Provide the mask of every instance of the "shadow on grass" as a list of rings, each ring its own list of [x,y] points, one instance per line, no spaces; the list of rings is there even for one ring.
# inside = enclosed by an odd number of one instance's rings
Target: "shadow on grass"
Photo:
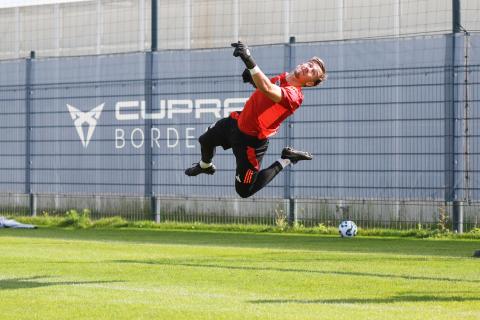
[[[467,297],[455,296],[414,295],[400,295],[386,298],[373,298],[329,299],[275,299],[253,300],[247,302],[254,304],[285,304],[289,303],[294,304],[380,304],[397,303],[420,302],[457,302],[480,301],[480,297],[476,296]]]
[[[471,283],[476,281],[480,281],[480,279],[460,279],[440,277],[430,277],[407,275],[384,274],[360,272],[334,271],[314,270],[304,269],[284,268],[270,267],[272,268],[245,266],[238,266],[211,264],[193,263],[177,262],[170,260],[115,260],[111,261],[104,261],[106,262],[140,264],[174,266],[198,268],[223,269],[228,270],[253,271],[268,271],[292,273],[319,274],[366,277],[370,277],[390,279],[417,280],[448,282],[462,282]]]
[[[51,286],[68,285],[96,284],[110,283],[121,282],[116,280],[108,281],[56,281],[58,282],[41,280],[39,279],[49,279],[45,276],[34,276],[32,277],[18,278],[4,279],[0,279],[0,290],[6,290],[27,289],[34,288]]]

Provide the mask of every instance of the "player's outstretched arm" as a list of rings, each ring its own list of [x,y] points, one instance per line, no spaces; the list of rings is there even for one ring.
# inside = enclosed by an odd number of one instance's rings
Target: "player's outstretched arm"
[[[240,40],[239,42],[230,44],[235,48],[233,54],[236,57],[240,57],[248,69],[252,77],[252,79],[256,87],[270,99],[275,102],[280,102],[282,95],[280,87],[272,83],[268,77],[264,74],[256,64],[253,58],[247,45],[243,44]]]

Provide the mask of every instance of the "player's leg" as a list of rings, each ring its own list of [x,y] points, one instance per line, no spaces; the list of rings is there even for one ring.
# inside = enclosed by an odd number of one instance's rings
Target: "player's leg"
[[[287,166],[292,163],[294,164],[302,160],[311,160],[312,156],[307,152],[295,150],[289,147],[283,149],[281,158],[265,169],[258,171],[259,166],[255,167],[255,161],[252,161],[253,157],[253,153],[249,147],[244,147],[245,151],[240,148],[234,148],[234,153],[237,159],[237,165],[235,187],[238,194],[243,198],[249,197],[263,188],[274,179],[276,175],[282,171]],[[254,149],[257,161],[259,165],[268,146],[268,142],[267,145],[260,148]]]
[[[277,174],[290,164],[295,164],[301,160],[312,160],[313,158],[310,153],[302,151],[296,150],[290,147],[287,147],[282,150],[281,158],[276,161],[271,165],[267,168],[262,170],[258,173],[257,178],[251,191],[255,193],[264,187],[274,179]]]
[[[267,168],[260,171],[255,171],[251,169],[248,169],[244,171],[237,170],[237,177],[242,177],[242,172],[243,174],[244,180],[238,179],[236,177],[235,187],[237,192],[242,198],[246,198],[251,196],[260,190],[268,184],[283,168],[278,162],[274,162],[271,166]]]
[[[193,166],[185,170],[185,174],[189,176],[195,176],[202,173],[211,175],[215,173],[216,169],[212,161],[216,151],[216,146],[221,146],[225,149],[229,148],[228,142],[227,138],[230,130],[231,120],[228,118],[224,118],[209,127],[205,133],[200,136],[198,140],[201,147],[201,160],[193,165]]]
[[[259,171],[263,157],[268,147],[268,139],[264,142],[254,147],[246,145],[236,145],[232,148],[235,156],[237,165],[236,169],[235,184],[236,192],[243,198],[249,197],[257,192],[267,184],[281,171],[281,167],[273,166],[273,165],[266,169]]]

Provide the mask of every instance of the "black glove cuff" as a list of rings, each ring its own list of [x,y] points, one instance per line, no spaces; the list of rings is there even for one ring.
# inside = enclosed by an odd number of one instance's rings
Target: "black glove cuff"
[[[256,65],[255,61],[252,56],[247,56],[249,57],[242,57],[242,61],[243,61],[247,68],[248,69],[253,69]]]
[[[245,69],[242,74],[242,78],[244,83],[250,83],[255,89],[256,87],[256,86],[252,78],[252,76],[249,70],[250,69]]]

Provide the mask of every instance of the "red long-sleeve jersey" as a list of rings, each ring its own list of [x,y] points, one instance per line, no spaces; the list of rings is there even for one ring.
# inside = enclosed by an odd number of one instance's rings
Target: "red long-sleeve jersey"
[[[270,79],[270,81],[280,86],[282,93],[282,98],[279,103],[275,103],[264,95],[260,90],[256,90],[245,104],[244,108],[238,117],[238,126],[241,131],[248,135],[257,137],[259,139],[265,139],[274,135],[278,132],[280,125],[286,118],[294,113],[299,107],[303,101],[303,94],[301,88],[289,85],[286,79],[286,72]]]

